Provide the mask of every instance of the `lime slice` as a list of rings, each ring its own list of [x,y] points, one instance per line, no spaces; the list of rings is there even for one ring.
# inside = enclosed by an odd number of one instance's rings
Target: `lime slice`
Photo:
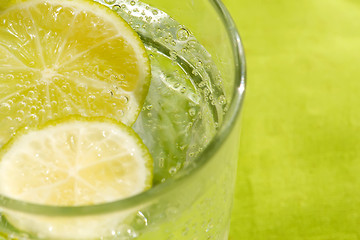
[[[12,134],[18,129],[25,126],[42,124],[49,120],[58,119],[73,115],[78,115],[87,117],[100,116],[110,117],[130,126],[134,123],[141,109],[147,93],[150,81],[150,65],[144,46],[139,37],[128,25],[123,19],[110,9],[98,3],[86,0],[26,0],[24,1],[10,1],[5,10],[0,11],[0,142],[0,146],[9,140]]]
[[[23,201],[46,205],[67,206],[90,205],[118,200],[137,194],[151,187],[153,167],[153,161],[146,147],[141,140],[131,128],[123,124],[101,119],[72,119],[51,124],[40,129],[30,130],[15,137],[4,149],[1,155],[0,168],[0,194]],[[78,224],[69,220],[59,223],[59,219],[55,219],[30,216],[17,213],[8,213],[7,218],[15,227],[28,232],[58,238],[74,237],[76,235],[91,237],[100,233],[127,217],[123,214],[105,217],[107,226],[97,223],[99,219],[95,216],[86,221],[82,219]]]

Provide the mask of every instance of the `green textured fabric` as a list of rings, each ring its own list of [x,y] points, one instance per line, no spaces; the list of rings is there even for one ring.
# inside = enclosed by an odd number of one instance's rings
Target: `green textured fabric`
[[[241,145],[237,184],[230,239],[235,240],[360,240],[360,0],[224,0],[236,23],[243,40],[247,57],[248,75],[247,93],[242,118]]]

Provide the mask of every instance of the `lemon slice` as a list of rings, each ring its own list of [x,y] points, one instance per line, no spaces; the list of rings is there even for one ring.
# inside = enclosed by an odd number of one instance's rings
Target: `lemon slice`
[[[78,115],[87,117],[104,116],[118,120],[129,126],[134,123],[141,109],[149,87],[150,75],[150,65],[144,46],[139,37],[128,25],[123,19],[110,9],[98,3],[86,0],[24,0],[19,1],[11,1],[4,10],[0,10],[0,142],[0,146],[9,140],[12,134],[18,129],[27,125],[35,125],[42,124],[49,120],[58,119],[73,115]]]
[[[126,125],[109,121],[89,119],[71,119],[53,124],[40,129],[28,131],[18,136],[4,148],[0,163],[0,194],[23,201],[46,205],[67,206],[90,205],[118,200],[141,192],[151,187],[153,163],[152,159],[146,147],[134,131]],[[100,224],[96,216],[86,221],[82,219],[78,224],[68,220],[61,223],[49,218],[45,220],[40,217],[28,216],[17,213],[11,213],[6,216],[12,224],[22,230],[51,237],[62,238],[73,237],[81,233],[80,237],[93,237],[124,219],[124,214],[105,217],[106,226],[103,225],[104,221]]]

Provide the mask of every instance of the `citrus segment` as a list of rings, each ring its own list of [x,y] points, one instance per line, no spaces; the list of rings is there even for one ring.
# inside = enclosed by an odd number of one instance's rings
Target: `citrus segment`
[[[105,116],[121,121],[127,125],[133,125],[140,111],[148,90],[150,77],[150,64],[143,45],[139,37],[120,16],[101,4],[84,0],[75,1],[67,0],[27,0],[17,4],[12,4],[5,10],[0,13],[0,123],[0,145],[7,141],[17,129],[26,125],[37,125],[42,124],[49,120],[57,119],[73,115],[92,116]]]
[[[90,205],[118,200],[140,193],[151,186],[152,178],[152,159],[145,146],[133,130],[125,125],[104,121],[92,120],[88,121],[82,120],[69,120],[36,130],[32,130],[18,136],[5,148],[0,160],[0,193],[6,196],[23,201],[46,205],[67,206]]]

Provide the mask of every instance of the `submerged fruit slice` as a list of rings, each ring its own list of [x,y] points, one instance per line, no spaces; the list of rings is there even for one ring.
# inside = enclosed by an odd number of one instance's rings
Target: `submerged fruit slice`
[[[150,65],[144,46],[139,37],[127,24],[123,19],[110,9],[98,3],[85,0],[24,0],[9,4],[5,10],[0,10],[0,147],[17,129],[26,125],[37,125],[53,119],[57,119],[72,115],[91,116],[105,116],[121,121],[127,125],[133,125],[140,111],[148,90],[150,78]]]
[[[118,200],[141,192],[150,187],[152,179],[152,159],[146,147],[132,129],[124,125],[106,121],[93,120],[89,121],[81,120],[69,120],[37,130],[33,130],[19,136],[5,148],[0,160],[0,194],[23,201],[46,205],[67,206],[90,205]]]

